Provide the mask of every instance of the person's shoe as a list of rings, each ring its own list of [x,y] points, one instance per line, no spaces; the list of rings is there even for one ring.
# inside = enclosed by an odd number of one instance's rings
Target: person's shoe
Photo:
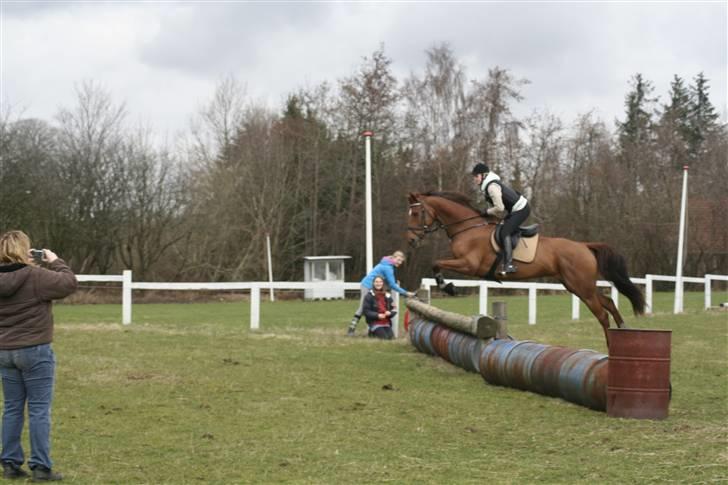
[[[32,477],[31,481],[34,482],[60,481],[63,480],[62,474],[54,472],[50,469],[46,468],[42,466],[38,466],[32,470]]]
[[[510,263],[511,264],[507,264],[504,268],[504,274],[513,273],[517,272],[517,268],[514,264]]]
[[[3,470],[3,477],[7,479],[14,479],[25,478],[30,475],[18,465],[14,463],[10,462],[2,462]]]
[[[355,331],[356,331],[355,327],[350,326],[347,331],[347,336],[355,336]]]

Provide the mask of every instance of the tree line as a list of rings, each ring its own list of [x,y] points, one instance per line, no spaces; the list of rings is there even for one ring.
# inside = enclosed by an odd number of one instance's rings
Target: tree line
[[[291,93],[278,110],[250,101],[242,85],[231,77],[220,81],[206,106],[197,113],[187,135],[171,143],[159,143],[153,128],[130,124],[126,107],[93,81],[78,85],[76,105],[60,109],[53,120],[28,119],[6,108],[0,120],[0,230],[23,228],[38,244],[60,253],[77,273],[118,273],[123,269],[133,269],[136,280],[240,281],[266,279],[265,238],[270,236],[276,280],[302,280],[302,256],[335,254],[353,256],[347,264],[348,279],[357,280],[365,271],[363,130],[374,130],[372,167],[375,259],[396,249],[407,249],[410,258],[399,275],[408,286],[430,273],[431,260],[448,252],[448,240],[439,234],[415,252],[404,247],[408,191],[442,190],[463,192],[482,205],[468,172],[476,161],[483,161],[532,201],[532,222],[540,222],[544,235],[610,243],[629,258],[631,274],[674,272],[683,164],[690,166],[690,200],[685,274],[728,273],[728,230],[721,220],[728,203],[725,182],[728,178],[728,131],[710,101],[708,79],[700,72],[689,81],[675,75],[665,96],[658,98],[651,82],[638,73],[628,82],[623,119],[608,123],[585,111],[570,126],[546,111],[516,118],[513,108],[524,101],[521,90],[528,81],[501,67],[491,68],[483,78],[469,79],[466,68],[446,43],[428,48],[424,69],[398,80],[383,46],[365,58],[350,76]]]

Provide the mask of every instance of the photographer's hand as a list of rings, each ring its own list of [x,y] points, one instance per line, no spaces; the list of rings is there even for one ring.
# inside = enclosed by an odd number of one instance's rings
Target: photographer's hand
[[[57,259],[58,259],[58,256],[52,251],[48,249],[43,249],[44,253],[44,256],[43,260],[48,263],[51,263]]]

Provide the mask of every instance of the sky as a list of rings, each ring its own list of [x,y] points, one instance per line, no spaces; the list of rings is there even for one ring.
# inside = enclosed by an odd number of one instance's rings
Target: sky
[[[728,2],[265,2],[62,1],[44,2],[0,0],[0,100],[5,110],[51,121],[61,107],[74,107],[78,85],[91,80],[109,92],[116,103],[125,103],[129,118],[151,126],[156,133],[171,136],[186,132],[193,116],[210,100],[220,80],[232,76],[245,87],[248,99],[281,111],[286,94],[327,81],[332,84],[355,73],[364,58],[383,46],[398,80],[423,72],[427,49],[447,42],[471,79],[484,79],[495,65],[531,82],[521,89],[525,99],[513,109],[517,117],[543,111],[559,116],[567,123],[590,110],[613,128],[615,118],[624,119],[624,99],[631,77],[638,72],[655,85],[655,93],[664,103],[674,74],[690,81],[701,71],[710,81],[711,100],[724,121],[728,115],[726,104],[728,57]]]

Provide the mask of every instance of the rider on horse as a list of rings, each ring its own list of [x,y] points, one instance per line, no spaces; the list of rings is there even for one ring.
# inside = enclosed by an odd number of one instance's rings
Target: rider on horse
[[[520,225],[529,217],[530,209],[527,199],[518,192],[503,183],[498,175],[494,173],[483,163],[477,163],[472,170],[474,181],[483,193],[486,201],[490,206],[484,215],[497,217],[503,219],[502,227],[500,232],[501,238],[500,244],[503,249],[504,259],[501,274],[514,273],[518,270],[512,262],[512,252],[511,235],[517,232]]]

